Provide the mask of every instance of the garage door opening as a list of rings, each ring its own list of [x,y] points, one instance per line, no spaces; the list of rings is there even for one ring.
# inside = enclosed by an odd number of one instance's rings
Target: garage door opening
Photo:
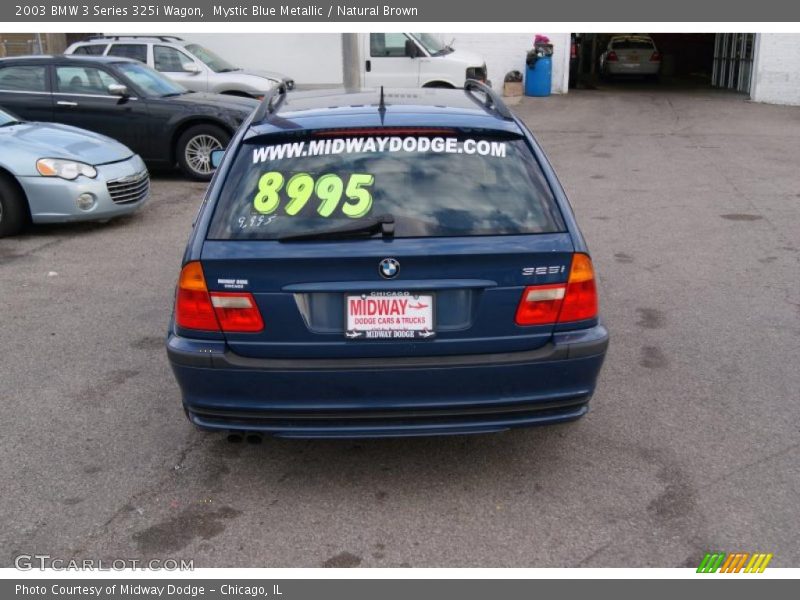
[[[702,88],[719,88],[749,94],[756,34],[748,33],[715,34],[711,33],[662,33],[644,34],[638,33],[573,34],[570,65],[570,87],[589,89],[637,89],[660,90]]]

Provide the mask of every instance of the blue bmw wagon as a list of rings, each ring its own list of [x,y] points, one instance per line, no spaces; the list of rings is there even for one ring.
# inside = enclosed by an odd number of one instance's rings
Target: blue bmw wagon
[[[586,414],[608,344],[608,332],[599,320],[596,279],[588,250],[560,184],[533,135],[490,88],[470,80],[461,90],[427,89],[297,93],[276,89],[240,128],[219,162],[186,248],[166,347],[189,420],[202,430],[299,438],[408,436],[475,433],[574,420]]]

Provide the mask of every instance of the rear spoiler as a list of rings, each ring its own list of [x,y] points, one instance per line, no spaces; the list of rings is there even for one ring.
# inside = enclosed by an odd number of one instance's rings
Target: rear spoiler
[[[501,98],[491,87],[480,81],[473,79],[466,79],[464,86],[465,93],[474,101],[488,112],[496,114],[506,120],[514,120],[513,116],[509,108],[505,104]],[[482,101],[473,94],[473,91],[482,92],[486,98]]]

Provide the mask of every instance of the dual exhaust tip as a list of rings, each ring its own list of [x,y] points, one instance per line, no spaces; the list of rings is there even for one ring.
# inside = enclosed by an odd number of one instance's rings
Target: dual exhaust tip
[[[248,443],[254,445],[261,444],[263,440],[263,434],[256,432],[228,432],[227,436],[227,440],[229,443],[238,444],[246,441]]]

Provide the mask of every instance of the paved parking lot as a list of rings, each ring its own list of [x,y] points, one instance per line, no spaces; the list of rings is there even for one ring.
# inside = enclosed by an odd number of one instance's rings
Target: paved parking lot
[[[590,416],[574,424],[476,437],[375,441],[266,441],[260,445],[239,445],[195,432],[185,420],[162,346],[183,247],[205,186],[157,174],[152,202],[140,214],[108,224],[36,228],[17,238],[0,240],[0,347],[0,401],[1,566],[20,553],[103,558],[194,557],[196,566],[695,566],[706,550],[774,552],[774,566],[800,566],[798,503],[800,495],[800,270],[799,108],[749,104],[737,96],[696,91],[659,93],[634,87],[523,101],[516,108],[537,133],[569,193],[600,273],[601,307],[613,339]]]

